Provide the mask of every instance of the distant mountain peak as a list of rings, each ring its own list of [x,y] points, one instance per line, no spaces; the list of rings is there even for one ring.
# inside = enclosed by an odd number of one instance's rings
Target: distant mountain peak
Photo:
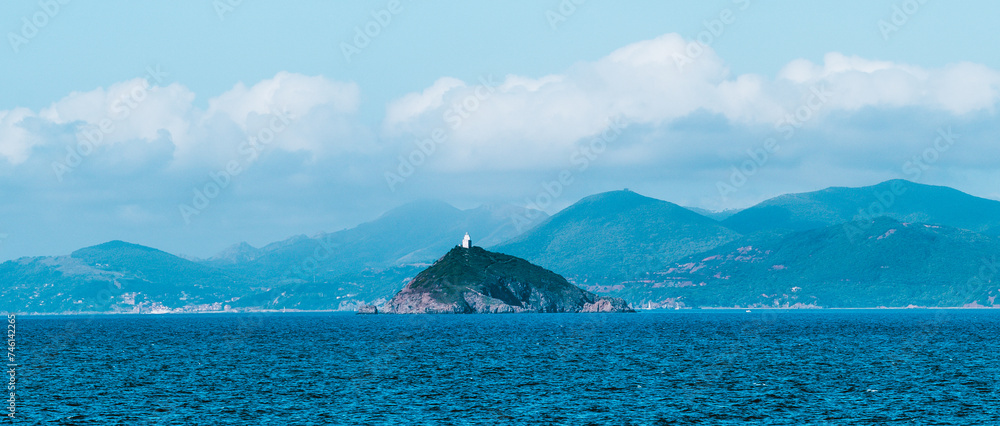
[[[448,203],[437,199],[419,199],[404,204],[390,210],[383,214],[376,220],[380,219],[398,217],[404,217],[413,215],[432,214],[458,214],[460,210]]]
[[[497,251],[521,257],[548,268],[579,276],[602,277],[628,275],[634,271],[660,267],[667,262],[723,244],[738,237],[737,233],[724,227],[714,220],[672,203],[644,196],[631,191],[619,190],[597,194],[584,198],[556,214],[538,226],[503,244],[492,247]]]
[[[261,255],[261,250],[244,241],[230,246],[208,259],[208,261],[215,262],[235,264],[236,263],[253,261]]]
[[[71,255],[71,257],[78,257],[79,254],[87,253],[113,251],[125,250],[128,251],[151,252],[156,252],[168,254],[157,249],[119,240],[114,240],[104,243],[88,247],[74,251]]]
[[[583,198],[577,203],[609,202],[632,201],[662,201],[642,195],[628,189],[624,189],[620,190],[615,190],[594,194]]]

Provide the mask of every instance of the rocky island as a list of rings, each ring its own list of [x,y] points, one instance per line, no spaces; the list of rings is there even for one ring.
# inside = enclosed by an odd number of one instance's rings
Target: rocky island
[[[488,251],[471,245],[467,241],[461,246],[456,246],[431,266],[421,272],[386,304],[384,312],[401,314],[418,313],[538,313],[615,312],[635,312],[623,299],[597,296],[570,283],[562,276],[517,257]]]

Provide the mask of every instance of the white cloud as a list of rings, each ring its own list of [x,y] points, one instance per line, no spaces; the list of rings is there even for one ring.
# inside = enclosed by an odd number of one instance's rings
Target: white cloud
[[[958,114],[962,114],[979,110],[988,110],[992,112],[1000,96],[1000,73],[982,65],[963,62],[948,67],[936,73],[929,79],[928,84],[931,92],[936,94],[935,101],[945,109]]]
[[[819,64],[800,59],[788,63],[774,79],[752,74],[732,75],[723,60],[710,48],[681,66],[677,58],[686,57],[690,42],[674,33],[627,45],[596,61],[579,63],[559,74],[536,77],[509,75],[496,81],[495,87],[483,87],[480,82],[441,77],[424,90],[403,95],[387,107],[381,130],[384,138],[409,141],[428,137],[436,128],[449,131],[449,147],[430,161],[443,170],[495,169],[501,170],[559,166],[586,139],[603,131],[613,116],[630,123],[657,128],[701,111],[719,115],[736,125],[770,126],[802,105],[816,86],[835,94],[819,116],[839,110],[850,112],[868,108],[920,107],[956,115],[992,110],[1000,97],[1000,72],[977,64],[961,63],[933,69],[831,53]],[[161,87],[139,78],[84,92],[74,92],[37,112],[21,109],[0,112],[0,156],[15,164],[26,161],[34,147],[47,142],[22,126],[20,121],[30,117],[92,130],[110,122],[114,130],[100,133],[97,146],[160,140],[165,130],[174,146],[174,165],[231,158],[239,144],[272,112],[284,109],[297,119],[296,128],[285,133],[270,147],[319,155],[368,151],[355,140],[371,138],[354,116],[360,105],[360,89],[356,84],[332,81],[322,77],[282,72],[250,86],[241,83],[208,101],[206,111],[194,106],[196,94],[178,83]],[[633,152],[654,152],[662,147],[628,147]],[[643,144],[662,145],[669,142],[646,137]]]
[[[25,108],[17,108],[13,110],[0,111],[0,157],[6,158],[8,162],[15,165],[20,164],[26,161],[30,154],[32,146],[39,142],[37,138],[33,137],[28,131],[21,126],[22,120],[33,116],[32,112]]]
[[[831,77],[839,74],[852,73],[872,74],[880,71],[891,70],[899,70],[918,78],[925,79],[928,73],[920,68],[897,64],[887,61],[875,61],[853,56],[849,57],[837,52],[832,52],[824,55],[824,63],[820,65],[804,59],[796,59],[787,64],[779,73],[779,78],[785,79],[795,83],[804,84]]]
[[[82,123],[85,129],[106,129],[93,134],[94,144],[100,146],[139,139],[150,140],[157,138],[161,130],[169,131],[176,143],[183,143],[190,124],[190,115],[195,94],[179,84],[173,84],[163,87],[153,85],[143,78],[113,84],[106,88],[98,88],[88,92],[75,92],[41,110],[37,116],[57,124]]]
[[[802,59],[789,62],[774,79],[752,74],[732,75],[723,61],[709,48],[681,67],[676,59],[686,57],[687,41],[675,34],[671,34],[625,46],[596,61],[577,64],[563,73],[536,78],[507,75],[491,95],[472,104],[478,105],[454,127],[447,121],[449,110],[475,96],[477,82],[443,78],[425,90],[403,96],[388,108],[384,127],[389,137],[425,137],[435,129],[450,130],[449,146],[432,161],[439,169],[455,172],[479,169],[508,170],[541,167],[559,167],[581,142],[605,129],[610,117],[621,117],[627,122],[657,128],[700,111],[724,116],[730,123],[743,126],[771,126],[811,101],[816,90],[833,94],[806,125],[818,126],[826,115],[839,111],[853,113],[864,108],[888,108],[917,107],[952,116],[982,111],[991,112],[1000,98],[1000,73],[981,65],[964,63],[933,69],[831,53],[826,55],[821,65]],[[651,139],[644,143],[663,144],[670,142]]]
[[[447,160],[438,164],[452,170],[492,168],[529,168],[567,162],[571,151],[579,141],[604,130],[612,117],[620,117],[630,123],[659,125],[702,109],[721,114],[734,120],[775,120],[781,111],[767,97],[766,81],[753,75],[727,80],[728,71],[722,61],[709,48],[691,63],[679,67],[675,56],[685,54],[686,41],[673,33],[657,38],[626,46],[595,62],[578,64],[563,74],[534,78],[512,75],[506,76],[490,95],[473,103],[478,108],[467,110],[459,126],[447,121],[448,109],[476,96],[477,82],[462,84],[449,78],[446,91],[437,84],[419,94],[406,95],[390,107],[386,128],[410,130],[417,138],[439,128],[451,130],[452,140],[447,149]]]
[[[273,78],[264,80],[249,88],[242,83],[238,83],[230,90],[210,100],[206,116],[210,117],[217,113],[226,114],[233,122],[245,125],[250,114],[267,115],[278,109],[285,109],[293,116],[302,117],[308,114],[312,109],[322,105],[330,106],[336,111],[342,113],[352,113],[357,110],[360,100],[360,91],[356,84],[331,81],[319,76],[306,76],[282,71]]]
[[[21,108],[0,112],[0,155],[15,165],[26,161],[33,146],[52,143],[22,127],[24,118],[36,118],[58,125],[77,126],[77,137],[86,139],[98,148],[119,144],[148,143],[161,140],[165,131],[174,147],[173,158],[175,165],[228,159],[236,155],[236,147],[257,130],[262,117],[279,110],[288,112],[306,131],[297,132],[291,129],[283,138],[277,138],[271,146],[291,151],[302,150],[319,152],[344,132],[353,132],[356,126],[343,123],[358,110],[359,90],[355,84],[331,81],[322,77],[280,72],[273,78],[262,81],[249,88],[239,83],[229,91],[208,100],[209,108],[205,112],[194,106],[196,94],[178,83],[159,87],[142,78],[112,84],[108,87],[72,93],[37,112]]]
[[[825,54],[823,65],[800,59],[785,65],[778,77],[799,85],[824,84],[838,95],[830,105],[834,108],[853,110],[871,106],[878,107],[897,107],[914,106],[940,109],[952,114],[959,115],[981,110],[991,111],[1000,98],[1000,72],[978,64],[960,63],[930,70],[915,66],[884,61],[872,61],[854,56],[849,57],[839,53]]]
[[[437,109],[441,107],[446,94],[453,89],[467,86],[463,81],[454,78],[446,77],[437,80],[430,87],[419,93],[411,93],[404,96],[388,105],[384,122],[384,126],[387,131],[396,133],[408,130],[405,126],[407,121],[428,111]]]

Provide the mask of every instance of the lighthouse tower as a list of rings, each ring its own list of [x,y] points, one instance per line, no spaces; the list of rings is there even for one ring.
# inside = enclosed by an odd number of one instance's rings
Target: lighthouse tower
[[[472,246],[472,242],[471,238],[468,233],[465,233],[465,235],[462,243],[462,247],[465,248],[471,248]]]

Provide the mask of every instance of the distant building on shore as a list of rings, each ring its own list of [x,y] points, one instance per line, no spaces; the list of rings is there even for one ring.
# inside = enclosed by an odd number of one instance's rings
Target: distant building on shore
[[[465,233],[465,235],[462,243],[462,247],[465,248],[471,248],[472,246],[472,240],[468,233]]]

